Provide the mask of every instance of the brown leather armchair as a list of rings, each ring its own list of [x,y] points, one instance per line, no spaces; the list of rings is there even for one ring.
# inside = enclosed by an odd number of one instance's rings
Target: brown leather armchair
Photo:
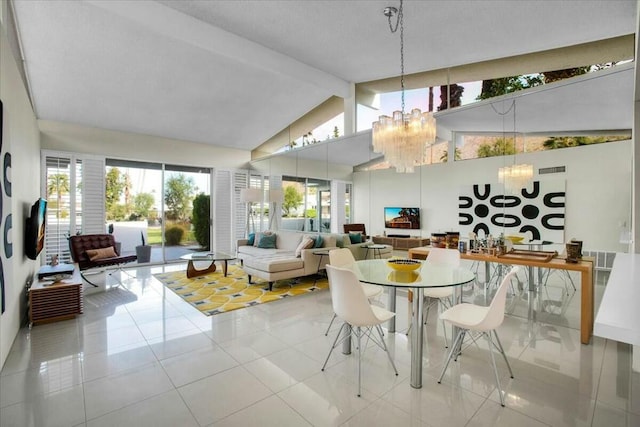
[[[88,234],[84,235],[78,235],[70,236],[69,243],[71,256],[74,262],[78,264],[82,278],[94,287],[99,286],[87,279],[83,272],[89,269],[111,266],[120,266],[127,263],[137,261],[136,255],[122,256],[118,253],[114,236],[110,234]],[[91,250],[108,248],[113,246],[113,252],[117,255],[109,257],[91,260],[87,252]]]

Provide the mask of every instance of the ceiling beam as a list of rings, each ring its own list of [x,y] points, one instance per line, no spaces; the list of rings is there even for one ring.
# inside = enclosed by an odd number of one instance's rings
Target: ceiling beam
[[[278,52],[187,15],[154,1],[142,1],[114,0],[110,1],[96,0],[84,0],[88,3],[119,16],[124,19],[137,23],[154,32],[183,42],[207,51],[253,67],[299,80],[329,91],[334,95],[344,98],[350,94],[350,83],[336,76],[308,65]]]

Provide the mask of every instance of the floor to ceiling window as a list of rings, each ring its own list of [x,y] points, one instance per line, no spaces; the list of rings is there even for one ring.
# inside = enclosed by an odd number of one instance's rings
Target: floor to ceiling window
[[[161,262],[179,259],[181,255],[198,250],[208,250],[210,242],[210,216],[209,211],[211,191],[211,176],[209,168],[198,168],[114,159],[107,159],[105,174],[105,212],[107,228],[121,245],[122,254],[135,254],[137,246],[146,245],[151,246],[151,259],[139,259],[139,262]],[[193,208],[194,202],[205,207],[204,211]],[[194,224],[205,227],[205,230],[196,230]],[[206,216],[206,220],[197,216]]]
[[[207,249],[209,240],[199,236],[193,225],[199,221],[194,221],[194,215],[201,215],[199,211],[194,211],[194,200],[203,198],[206,206],[210,206],[211,186],[210,169],[171,165],[165,165],[164,172],[163,204],[164,208],[163,217],[164,257],[166,261],[179,259],[180,256],[190,252]],[[209,218],[209,213],[207,209],[205,217]]]

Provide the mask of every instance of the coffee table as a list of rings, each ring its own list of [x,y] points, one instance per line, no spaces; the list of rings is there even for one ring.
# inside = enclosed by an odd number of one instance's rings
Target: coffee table
[[[187,277],[190,278],[205,275],[216,271],[216,261],[221,261],[222,263],[224,276],[227,277],[228,261],[236,259],[236,257],[222,252],[197,252],[183,255],[180,258],[188,261],[186,273]],[[196,269],[193,262],[200,262],[198,261],[210,262],[209,266],[203,269]]]

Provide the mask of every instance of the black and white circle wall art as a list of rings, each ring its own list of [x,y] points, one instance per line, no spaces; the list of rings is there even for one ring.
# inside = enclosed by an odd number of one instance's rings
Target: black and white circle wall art
[[[497,237],[500,233],[525,235],[525,241],[534,240],[544,240],[554,242],[564,242],[566,180],[546,180],[544,181],[534,181],[514,194],[506,193],[503,184],[498,183],[490,184],[477,184],[461,187],[459,197],[459,223],[461,235],[467,235],[472,231],[482,238],[490,234]]]

